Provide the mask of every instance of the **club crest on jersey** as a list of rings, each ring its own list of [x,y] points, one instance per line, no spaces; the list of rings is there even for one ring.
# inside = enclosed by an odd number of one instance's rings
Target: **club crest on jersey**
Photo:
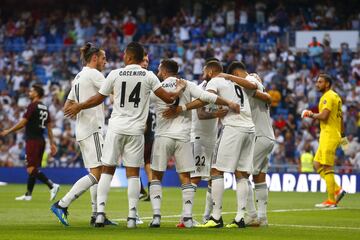
[[[325,100],[324,99],[323,104],[326,104],[328,102]]]

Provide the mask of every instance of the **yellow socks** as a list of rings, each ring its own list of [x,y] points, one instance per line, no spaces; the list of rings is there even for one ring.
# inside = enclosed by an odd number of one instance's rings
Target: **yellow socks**
[[[324,172],[324,178],[326,182],[327,189],[328,195],[328,200],[335,202],[335,184],[334,171],[332,170],[328,170]]]

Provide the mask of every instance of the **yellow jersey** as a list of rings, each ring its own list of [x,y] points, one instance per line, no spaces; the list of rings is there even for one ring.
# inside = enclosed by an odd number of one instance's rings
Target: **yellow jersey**
[[[320,99],[318,107],[319,109],[319,113],[321,113],[324,109],[328,109],[330,112],[330,114],[327,120],[328,121],[324,121],[320,120],[320,123],[321,135],[325,134],[335,138],[336,137],[341,138],[341,129],[342,107],[342,101],[338,94],[332,90],[330,89],[324,94],[323,95]]]

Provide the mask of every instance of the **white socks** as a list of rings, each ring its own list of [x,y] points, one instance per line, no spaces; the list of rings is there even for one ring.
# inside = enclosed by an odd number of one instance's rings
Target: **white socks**
[[[162,192],[161,182],[158,180],[152,180],[150,184],[150,196],[153,212],[154,215],[161,215],[161,211],[160,210],[161,208]]]
[[[238,222],[242,219],[240,218],[244,218],[246,208],[248,193],[248,179],[244,178],[239,178],[241,179],[237,179],[236,193],[237,197],[237,214],[234,220]]]
[[[90,187],[91,204],[92,208],[92,212],[94,215],[97,211],[97,190],[98,184],[94,184],[94,185]]]
[[[212,179],[212,190],[211,195],[213,202],[213,208],[212,217],[217,220],[218,220],[221,218],[222,210],[222,204],[224,189],[224,180],[223,176],[219,176],[221,175],[217,176],[213,176]]]
[[[209,217],[212,211],[213,207],[213,203],[211,195],[212,188],[209,185],[206,193],[206,201],[205,206],[204,217]]]
[[[59,206],[64,208],[68,207],[71,203],[73,201],[83,194],[86,191],[93,185],[97,183],[97,180],[91,173],[81,178],[75,183],[71,189],[59,202]]]
[[[246,207],[247,212],[250,217],[256,217],[257,213],[256,214],[256,209],[254,199],[254,193],[251,182],[250,180],[247,181],[248,185],[248,195]]]
[[[128,217],[131,218],[136,218],[138,201],[139,200],[140,188],[140,180],[139,176],[128,177],[128,199],[129,209],[129,213]]]
[[[266,218],[267,216],[267,208],[268,194],[268,190],[266,182],[262,183],[255,184],[255,194],[257,202],[258,208],[258,218]]]
[[[192,218],[192,211],[194,199],[196,188],[196,186],[190,183],[188,184],[183,184],[182,187],[182,198],[183,202],[182,217],[185,218]]]
[[[110,186],[112,179],[113,175],[104,173],[102,173],[98,184],[97,199],[97,212],[100,213],[104,213],[105,211],[105,207],[108,196],[109,190],[110,190]]]

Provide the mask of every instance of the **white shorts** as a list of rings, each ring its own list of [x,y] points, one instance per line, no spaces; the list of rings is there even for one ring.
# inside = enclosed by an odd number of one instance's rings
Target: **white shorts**
[[[214,160],[212,168],[216,169],[223,172],[229,172],[242,171],[251,174],[252,172],[253,155],[255,139],[255,133],[241,132],[238,127],[229,126],[225,126],[223,130],[222,134],[219,139],[219,145],[216,156]]]
[[[268,167],[268,163],[269,159],[268,156],[272,151],[275,144],[274,141],[266,137],[260,136],[255,138],[255,142],[253,166],[253,173],[251,174],[255,175],[259,174],[260,172],[264,173],[267,173]]]
[[[102,166],[101,160],[103,144],[104,144],[103,136],[97,132],[94,133],[88,137],[78,142],[82,155],[83,160],[85,168],[95,168],[101,166]]]
[[[203,137],[195,137],[195,139],[193,145],[193,149],[195,165],[195,172],[191,172],[191,178],[197,177],[201,177],[204,180],[209,180],[210,178],[210,172],[213,153],[214,152],[215,142],[211,143],[207,141],[204,141]]]
[[[151,161],[151,169],[157,171],[164,172],[167,168],[167,164],[170,157],[175,156],[175,163],[177,173],[188,172],[193,172],[195,169],[195,165],[193,160],[192,147],[190,142],[185,142],[167,137],[157,136],[154,141],[152,154]]]
[[[121,157],[121,163],[126,167],[142,167],[144,164],[144,135],[129,135],[117,134],[110,131],[107,131],[104,144],[102,161],[103,165],[108,166],[114,166],[118,165],[119,161],[119,157]]]

